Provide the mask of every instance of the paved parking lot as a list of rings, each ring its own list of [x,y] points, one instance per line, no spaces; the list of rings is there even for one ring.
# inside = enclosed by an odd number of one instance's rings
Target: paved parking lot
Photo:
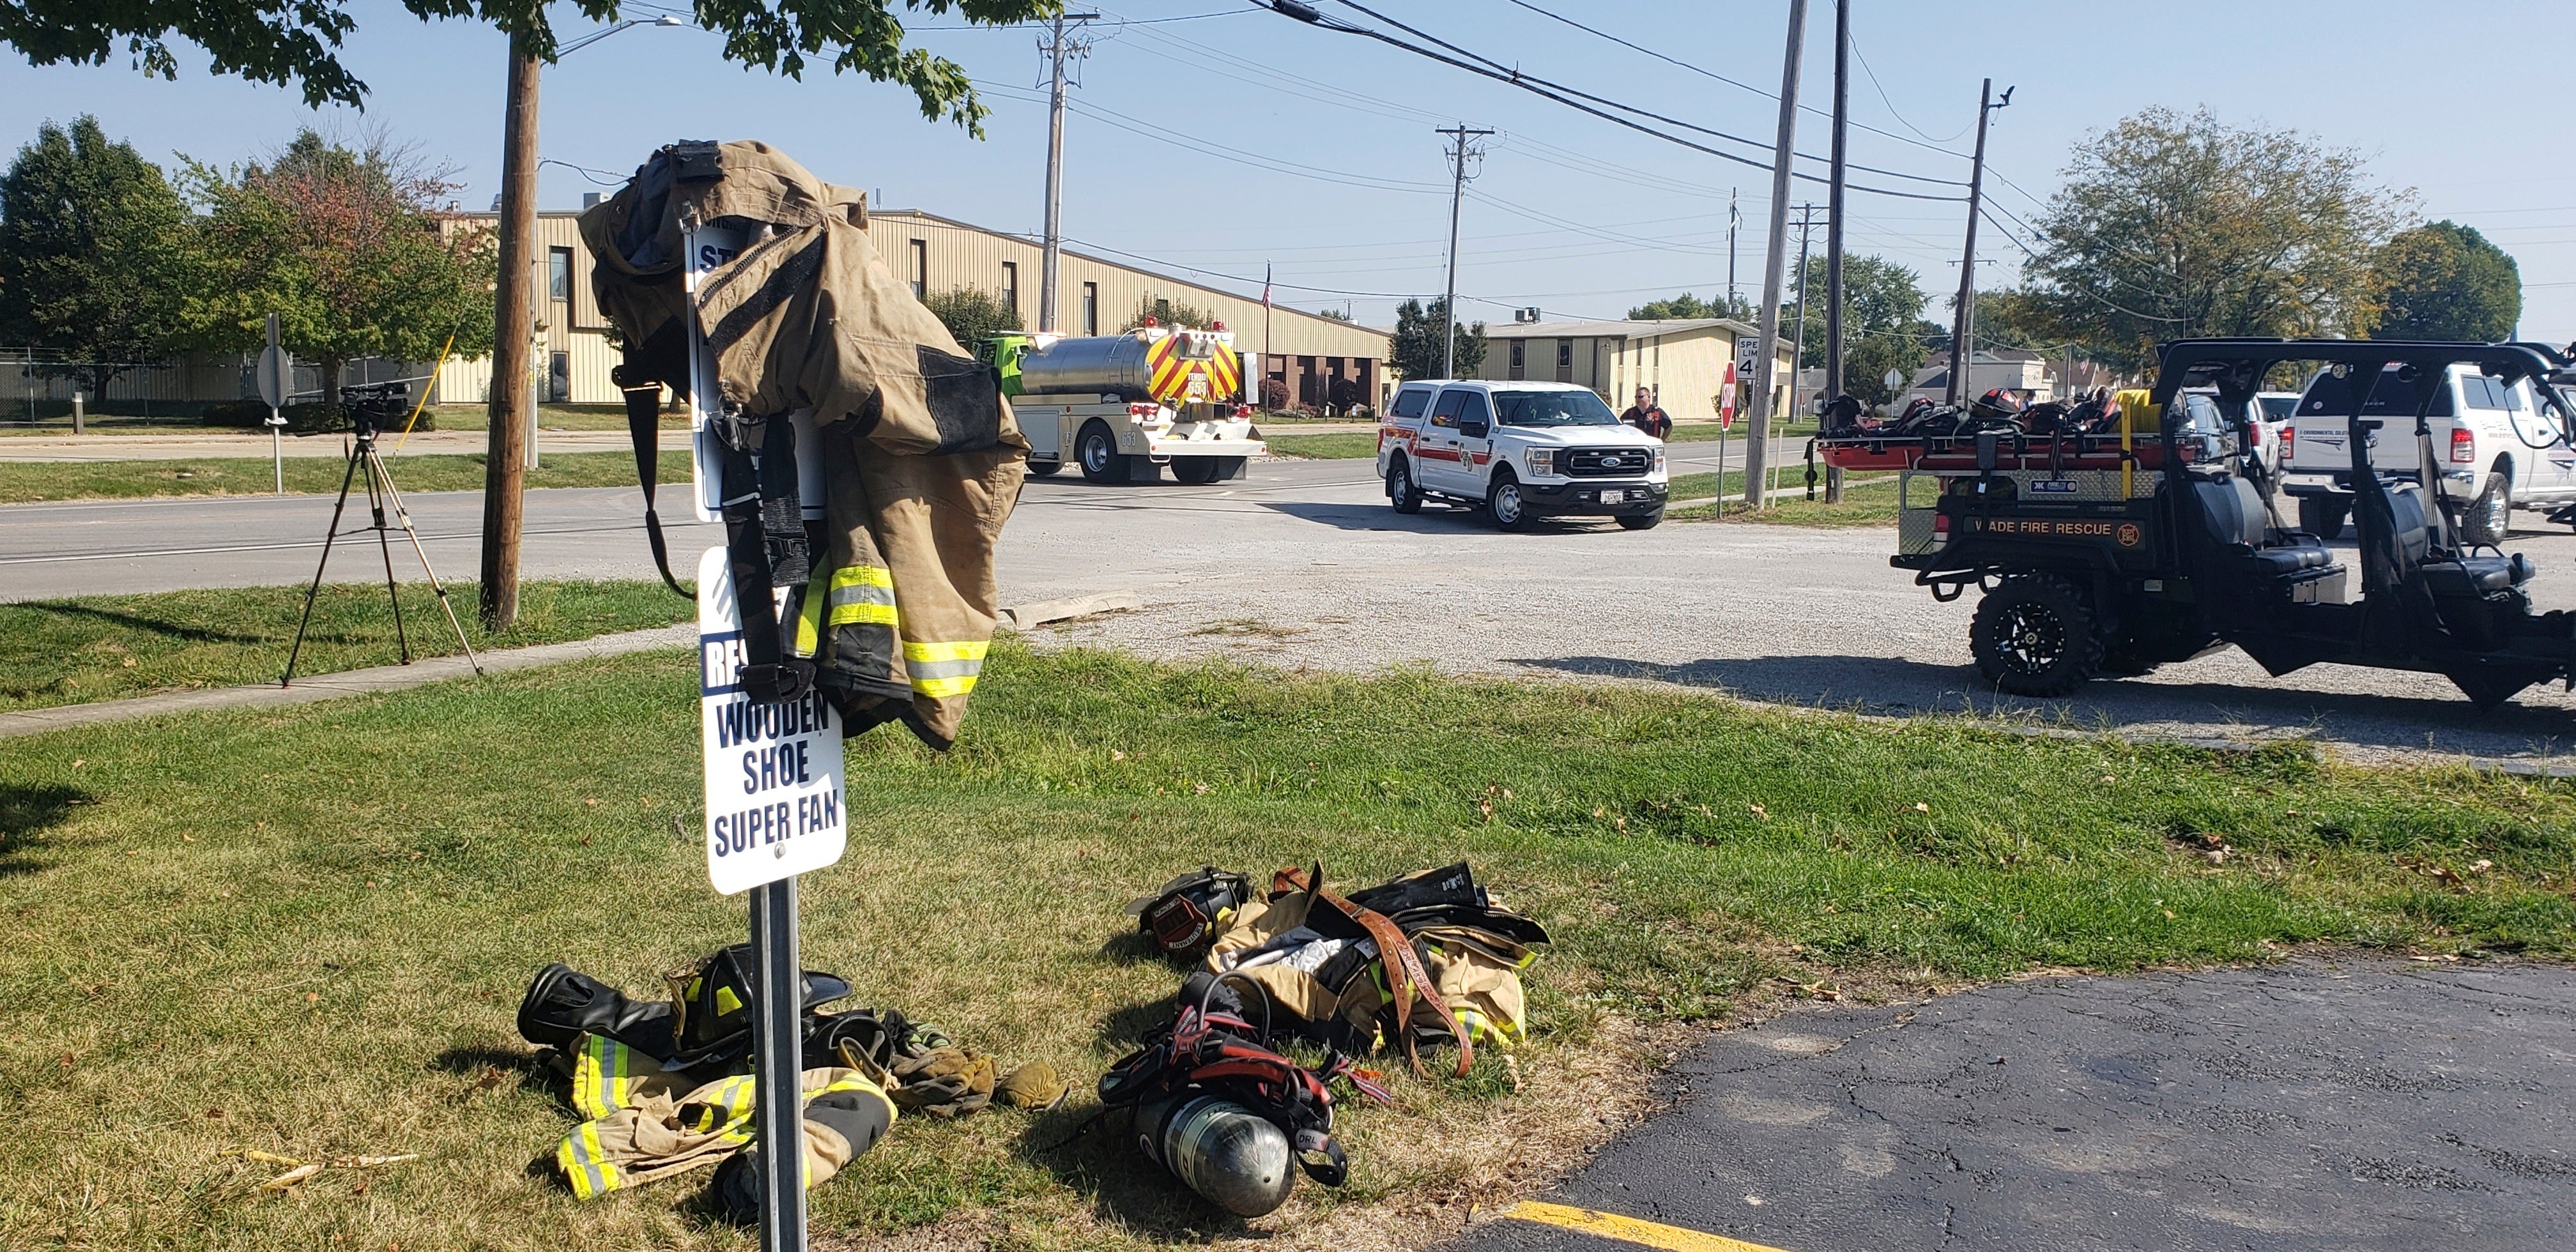
[[[1210,486],[1091,487],[1071,473],[1032,481],[1004,539],[1000,574],[1006,603],[1118,590],[1138,591],[1146,610],[1040,631],[1049,643],[1109,643],[1164,657],[1219,655],[1269,663],[1367,669],[1400,664],[1570,679],[1664,682],[1781,704],[1842,708],[1889,716],[1971,712],[2023,724],[2229,742],[2306,734],[2357,757],[2464,756],[2544,768],[2576,768],[2576,703],[2562,689],[2527,690],[2517,703],[2481,716],[2443,679],[2323,665],[2276,680],[2233,651],[2167,667],[2147,679],[2094,683],[2064,702],[2002,698],[1975,678],[1965,643],[1973,599],[1941,606],[1886,564],[1893,532],[1675,523],[1642,533],[1584,521],[1501,535],[1464,512],[1392,513],[1364,461],[1259,462],[1248,480]],[[0,594],[12,598],[309,579],[330,500],[248,497],[0,507]],[[651,577],[631,488],[533,492],[525,570],[533,577]],[[480,497],[474,492],[413,496],[414,516],[443,575],[469,578],[476,569]],[[2541,608],[2576,608],[2576,535],[2556,528],[2516,538],[2542,569],[2535,597]],[[373,552],[335,557],[335,576],[362,580],[381,567]],[[715,542],[716,528],[676,525],[671,546],[682,554]],[[1714,469],[1713,448],[1676,449],[1676,473]]]

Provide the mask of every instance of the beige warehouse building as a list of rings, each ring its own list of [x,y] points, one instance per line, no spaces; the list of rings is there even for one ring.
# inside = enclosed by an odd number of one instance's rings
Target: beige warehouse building
[[[1713,420],[1718,416],[1717,399],[1736,356],[1737,338],[1757,336],[1758,328],[1728,318],[1703,319],[1571,321],[1488,325],[1488,350],[1475,377],[1490,380],[1564,381],[1589,387],[1615,408],[1625,409],[1638,385],[1655,388],[1660,405],[1676,420]],[[1786,380],[1790,355],[1784,342],[1774,377]],[[1786,391],[1774,390],[1774,413],[1785,412]]]
[[[1234,333],[1237,350],[1263,353],[1263,374],[1284,384],[1292,403],[1321,405],[1339,391],[1377,403],[1388,349],[1387,332],[1281,307],[1265,313],[1261,301],[1066,248],[1060,264],[1058,330],[1073,335],[1115,334],[1142,305],[1158,300],[1205,309]],[[1035,328],[1043,249],[1031,240],[914,210],[870,212],[870,240],[890,268],[911,281],[915,295],[972,287],[992,293]],[[621,399],[609,373],[620,357],[591,295],[589,254],[578,237],[575,211],[549,211],[537,216],[542,350],[535,357],[541,394],[554,402],[611,404]],[[489,393],[490,361],[450,361],[438,374],[436,400],[453,403],[477,401]],[[476,213],[466,220],[490,224],[496,216]]]

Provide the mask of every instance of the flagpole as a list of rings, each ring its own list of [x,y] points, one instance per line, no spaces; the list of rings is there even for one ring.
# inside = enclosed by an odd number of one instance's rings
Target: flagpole
[[[1272,361],[1271,346],[1272,265],[1265,261],[1265,282],[1262,300],[1264,311],[1262,363],[1262,374],[1265,381]],[[1262,400],[1260,383],[1256,383],[1253,402],[1256,408]]]

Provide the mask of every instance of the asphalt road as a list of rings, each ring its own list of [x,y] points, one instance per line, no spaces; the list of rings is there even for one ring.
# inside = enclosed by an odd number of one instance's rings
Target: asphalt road
[[[2443,680],[2322,665],[2276,680],[2233,651],[2167,667],[2146,679],[2095,682],[2063,702],[2000,697],[1975,678],[1965,644],[1973,599],[1939,606],[1886,563],[1892,532],[1677,523],[1637,533],[1590,521],[1499,535],[1467,513],[1433,508],[1406,518],[1387,508],[1366,460],[1258,462],[1249,479],[1211,486],[1092,487],[1070,473],[1031,481],[1004,538],[999,571],[1006,604],[1125,589],[1140,593],[1147,609],[1040,631],[1043,641],[1114,644],[1165,657],[1219,655],[1278,664],[1368,669],[1417,661],[1455,670],[1665,682],[1789,705],[1838,707],[1889,717],[1964,711],[2021,724],[2231,742],[2306,734],[2357,758],[2456,755],[2536,767],[2576,768],[2576,702],[2557,688],[2526,691],[2516,704],[2481,716]],[[237,498],[0,506],[0,599],[298,581],[310,578],[331,504],[327,497]],[[524,570],[529,577],[651,577],[633,489],[573,489],[531,493]],[[470,491],[409,498],[428,553],[444,577],[474,576],[481,500]],[[2516,540],[2541,566],[2539,607],[2576,609],[2576,536],[2555,529]],[[684,488],[664,493],[678,563],[717,541],[718,528],[687,523]],[[383,570],[373,546],[334,554],[333,578],[366,581]],[[1672,459],[1676,473],[1715,468],[1714,447],[1685,444]],[[396,572],[416,577],[417,564],[398,551]]]
[[[2303,960],[2270,968],[2123,979],[2053,978],[2011,983],[1914,1006],[1803,1013],[1712,1037],[1664,1076],[1675,1108],[1610,1145],[1547,1199],[1795,1252],[1915,1249],[2402,1250],[2441,1248],[2542,1252],[2568,1247],[2576,1217],[2576,971]],[[1523,1221],[1497,1220],[1447,1245],[1451,1252],[1614,1252],[1625,1245]]]

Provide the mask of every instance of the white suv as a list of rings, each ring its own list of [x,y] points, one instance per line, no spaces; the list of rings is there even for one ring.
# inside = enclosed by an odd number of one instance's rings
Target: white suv
[[[1482,508],[1498,529],[1515,530],[1547,515],[1611,516],[1625,529],[1647,529],[1662,520],[1669,490],[1663,444],[1626,424],[1590,389],[1570,384],[1539,382],[1417,381],[1401,385],[1378,432],[1377,469],[1396,511],[1416,513],[1425,498],[1438,497]]]
[[[2465,365],[2453,365],[2432,386],[2428,418],[2441,493],[2459,508],[2463,537],[2473,544],[2498,544],[2505,540],[2513,508],[2560,509],[2576,502],[2576,452],[2566,418],[2552,406],[2539,404],[2528,379],[2508,386]],[[2282,429],[2281,479],[2286,493],[2298,499],[2301,527],[2331,540],[2341,532],[2350,508],[2352,461],[2348,440],[2355,382],[2322,370],[2311,378],[2290,423]],[[2424,393],[2392,365],[2371,393],[2362,414],[2383,424],[2370,434],[2369,463],[2378,471],[2407,482],[2421,477],[2413,417]]]

